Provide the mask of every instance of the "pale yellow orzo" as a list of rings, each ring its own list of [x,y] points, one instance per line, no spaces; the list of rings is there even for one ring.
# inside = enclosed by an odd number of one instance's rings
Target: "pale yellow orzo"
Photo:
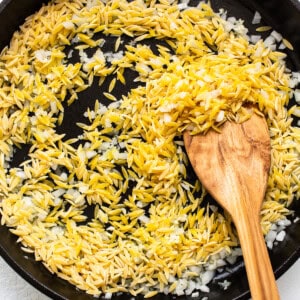
[[[0,197],[1,221],[14,233],[25,251],[31,253],[52,272],[90,294],[129,292],[133,295],[141,293],[150,298],[160,292],[179,294],[190,294],[196,289],[208,291],[207,285],[217,268],[239,255],[238,241],[229,217],[214,205],[204,204],[205,192],[198,181],[187,174],[188,163],[181,137],[182,132],[187,128],[197,132],[205,132],[211,128],[217,130],[227,120],[241,122],[249,118],[249,112],[242,107],[245,102],[257,103],[258,112],[267,116],[272,146],[272,163],[266,196],[262,210],[262,225],[265,235],[276,222],[286,219],[291,202],[300,195],[299,129],[291,125],[292,115],[296,108],[286,109],[292,94],[289,84],[291,75],[285,64],[285,54],[269,49],[262,40],[252,45],[243,26],[236,30],[219,14],[203,3],[194,8],[175,1],[75,0],[70,1],[56,0],[49,3],[27,19],[0,55]],[[112,78],[103,94],[95,95],[93,107],[81,112],[87,120],[77,124],[82,134],[71,138],[56,129],[63,123],[67,105],[76,106],[81,93],[97,81],[101,87],[105,86],[106,78]],[[118,98],[115,93],[117,83],[126,89],[127,69],[136,71],[135,87]],[[28,159],[13,167],[15,148],[29,146]],[[102,51],[106,41],[99,34],[117,37],[111,51]],[[93,217],[88,220],[85,212],[88,206],[94,208]],[[150,39],[157,39],[156,52],[146,42]],[[77,61],[72,60],[77,52]]]

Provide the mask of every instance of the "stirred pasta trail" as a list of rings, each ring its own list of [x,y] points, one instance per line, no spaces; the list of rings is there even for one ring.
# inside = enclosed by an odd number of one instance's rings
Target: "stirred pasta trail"
[[[98,0],[70,1],[52,1],[26,20],[0,55],[0,195],[1,223],[9,227],[24,250],[31,254],[51,272],[90,294],[97,296],[105,293],[108,298],[115,293],[129,292],[133,295],[142,294],[149,298],[161,292],[179,295],[210,291],[208,285],[218,269],[229,263],[233,263],[241,253],[236,235],[229,217],[221,209],[204,200],[206,193],[199,182],[188,170],[188,160],[183,148],[182,133],[186,128],[196,133],[206,133],[209,129],[218,130],[225,121],[244,122],[253,113],[264,114],[268,121],[272,147],[272,162],[266,195],[262,210],[262,225],[270,249],[276,236],[275,228],[283,228],[289,224],[290,205],[300,194],[299,128],[292,126],[292,116],[299,114],[299,108],[287,106],[300,79],[285,66],[285,55],[255,34],[255,43],[251,42],[242,21],[228,16],[222,9],[218,14],[203,2],[191,7],[188,2],[125,0],[102,1]],[[85,92],[95,85],[99,86],[99,93],[93,95],[93,105],[85,105],[86,110],[68,115],[69,110],[88,101]],[[65,122],[73,122],[77,121],[70,133],[63,130]],[[23,160],[16,156],[21,151],[29,152]],[[244,108],[253,103],[258,109],[251,111]],[[257,33],[271,28],[258,25]],[[292,45],[284,39],[283,44],[291,49]],[[114,42],[109,47],[108,38]]]

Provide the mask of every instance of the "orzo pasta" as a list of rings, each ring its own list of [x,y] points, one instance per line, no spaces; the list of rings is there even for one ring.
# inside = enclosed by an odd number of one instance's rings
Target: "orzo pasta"
[[[229,216],[216,206],[205,200],[206,192],[188,170],[188,161],[182,144],[182,132],[187,128],[197,132],[205,132],[210,129],[217,130],[227,120],[242,122],[249,117],[250,112],[243,107],[244,103],[255,103],[258,108],[255,112],[267,116],[272,146],[272,163],[265,200],[262,209],[262,227],[265,235],[277,226],[288,226],[289,207],[294,198],[299,198],[300,151],[300,131],[292,125],[292,114],[300,115],[298,107],[286,108],[299,82],[299,73],[293,73],[286,67],[285,54],[274,49],[270,42],[256,36],[249,37],[241,20],[228,18],[223,10],[216,14],[207,4],[201,3],[195,7],[171,0],[149,1],[56,0],[49,3],[27,19],[0,55],[0,197],[1,221],[16,235],[25,252],[31,253],[51,272],[90,294],[97,295],[123,292],[150,297],[160,292],[178,294],[191,294],[196,290],[209,291],[208,284],[217,270],[241,255],[237,238]],[[94,85],[99,86],[99,93],[94,95],[85,111],[68,114],[68,110],[89,100],[81,96]],[[281,36],[273,31],[273,40],[281,45],[291,46],[286,39],[275,40]],[[67,132],[62,130],[67,122],[76,125]],[[28,152],[25,159],[16,155],[25,148]],[[107,39],[114,42],[109,48]]]

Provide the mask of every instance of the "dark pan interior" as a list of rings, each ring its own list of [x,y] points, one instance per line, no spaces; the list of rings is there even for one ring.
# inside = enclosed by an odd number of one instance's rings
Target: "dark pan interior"
[[[300,25],[300,3],[296,0],[283,1],[277,0],[260,1],[254,0],[212,0],[212,7],[217,8],[224,7],[230,15],[243,18],[247,27],[253,30],[252,20],[254,11],[258,10],[262,15],[266,24],[270,25],[276,30],[282,33],[295,47],[295,51],[288,51],[289,61],[289,67],[295,70],[300,70],[300,37],[299,33]],[[16,242],[16,237],[12,235],[6,227],[0,225],[0,254],[18,273],[37,288],[54,299],[91,300],[95,298],[77,290],[75,287],[51,274],[45,269],[41,263],[35,261],[33,257],[26,255]],[[200,299],[205,296],[209,299],[221,299],[225,300],[240,299],[249,299],[249,294],[247,280],[242,260],[218,275],[210,285],[212,293],[200,295]],[[13,33],[24,20],[28,16],[38,9],[44,1],[32,0],[21,1],[17,0],[4,0],[0,6],[0,50],[7,45]],[[300,222],[290,225],[287,231],[287,235],[284,241],[274,248],[270,253],[273,268],[277,278],[281,275],[299,258],[300,250]],[[91,106],[99,89],[96,85],[79,95],[79,105],[66,109],[65,121],[58,130],[74,135],[79,135],[74,130],[74,123],[81,120],[73,118],[74,114],[80,117],[87,106]],[[26,147],[15,157],[15,165],[26,158]],[[217,282],[229,279],[232,283],[229,289],[223,290]],[[300,204],[298,200],[293,207],[296,216],[300,217]],[[175,298],[168,295],[159,295],[154,298],[164,300]],[[114,299],[131,299],[130,295],[115,296]],[[182,296],[175,299],[196,299],[186,296]],[[133,74],[127,73],[127,83]],[[91,99],[83,104],[82,99]],[[120,89],[115,93],[125,93]],[[108,40],[108,44],[115,42]]]

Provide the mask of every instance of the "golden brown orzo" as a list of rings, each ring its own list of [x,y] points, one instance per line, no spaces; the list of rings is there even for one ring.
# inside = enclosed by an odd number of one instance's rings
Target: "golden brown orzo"
[[[293,76],[285,64],[285,54],[275,50],[261,38],[252,43],[247,35],[247,31],[240,20],[226,18],[224,11],[215,14],[207,4],[201,3],[196,7],[188,6],[187,2],[167,1],[83,0],[53,0],[26,20],[0,55],[0,196],[1,222],[10,228],[25,251],[31,253],[51,272],[93,295],[129,292],[133,295],[142,294],[150,298],[158,293],[191,294],[194,290],[209,291],[207,285],[218,268],[233,262],[240,253],[238,241],[230,219],[222,210],[204,200],[206,193],[199,182],[187,172],[188,163],[181,137],[183,131],[188,128],[196,133],[218,128],[228,120],[243,122],[253,113],[263,113],[268,120],[272,146],[272,162],[267,191],[261,214],[263,231],[266,235],[277,225],[288,226],[289,205],[300,196],[300,130],[292,125],[292,113],[299,114],[299,107],[286,108],[294,92],[290,86]],[[93,106],[86,105],[87,110],[67,115],[69,108],[78,106],[80,95],[97,83],[102,92],[93,96]],[[81,120],[70,132],[62,132],[63,125],[69,118]],[[27,158],[20,163],[16,163],[15,155],[20,149],[29,148]],[[244,103],[255,103],[259,109],[251,112],[244,108]],[[109,48],[106,41],[109,37],[115,39]],[[286,47],[293,48],[288,41],[282,40]],[[87,209],[93,210],[92,217],[86,214]],[[258,32],[271,28],[258,27]],[[119,95],[114,92],[118,89],[124,91]]]

